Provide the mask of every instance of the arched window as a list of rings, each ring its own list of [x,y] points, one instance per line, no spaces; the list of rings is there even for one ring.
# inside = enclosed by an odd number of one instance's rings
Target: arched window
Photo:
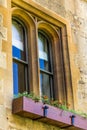
[[[29,8],[25,9],[21,6],[22,7],[17,6],[17,8],[13,7],[19,3],[13,4],[16,2],[13,2],[12,16],[13,16],[12,37],[12,42],[13,62],[13,76],[14,94],[22,93],[25,91],[32,92],[36,95],[42,96],[43,95],[47,95],[49,99],[53,98],[55,100],[61,101],[67,103],[73,102],[73,94],[70,65],[69,57],[68,42],[69,38],[67,33],[68,31],[69,34],[69,27],[67,32],[68,25],[66,21],[61,18],[57,15],[53,14],[51,15],[52,12],[48,13],[50,12],[43,9],[38,7],[38,6],[34,8],[32,4],[32,7],[30,3],[23,2],[25,1],[22,2],[27,4],[25,8],[29,6]],[[38,14],[38,8],[42,12]],[[71,105],[72,109],[73,107],[73,103]]]
[[[44,32],[40,31],[38,33],[38,46],[39,50],[38,48],[39,52],[39,60],[40,74],[40,95],[44,95],[48,96],[49,100],[51,98],[53,98],[53,77],[52,62],[52,54],[51,41],[50,41],[48,36]]]
[[[13,63],[13,78],[14,94],[16,94],[21,93],[27,90],[28,88],[27,89],[28,83],[28,60],[26,51],[27,45],[27,40],[25,40],[25,37],[26,31],[25,27],[22,22],[18,20],[15,18],[13,18],[12,23],[12,47]],[[27,39],[27,36],[26,37]]]

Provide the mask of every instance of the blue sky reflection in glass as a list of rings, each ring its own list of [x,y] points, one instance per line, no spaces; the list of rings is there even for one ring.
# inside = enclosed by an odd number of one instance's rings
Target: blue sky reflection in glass
[[[23,27],[19,24],[14,21],[13,20],[12,31],[12,49],[13,57],[23,60],[25,60],[24,51],[24,44],[23,41],[24,43],[23,34]]]
[[[48,57],[48,45],[46,44],[48,44],[47,40],[45,36],[39,33],[38,41],[39,53],[39,61],[40,69],[47,70],[48,72],[49,68]]]

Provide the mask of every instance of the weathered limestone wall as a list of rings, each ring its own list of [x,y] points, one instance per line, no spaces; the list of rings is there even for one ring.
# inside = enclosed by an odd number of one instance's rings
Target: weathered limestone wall
[[[9,109],[8,112],[7,110],[8,114],[7,117],[8,115],[8,120],[7,129],[6,130],[61,130],[59,128],[51,125],[47,125],[46,123],[42,123],[38,121],[34,121],[30,119],[26,118],[22,118],[18,116],[12,116],[10,112],[9,113]],[[0,130],[4,130],[6,129],[0,129]]]
[[[77,86],[77,93],[78,103],[78,107],[85,111],[86,113],[87,105],[87,13],[86,15],[87,7],[87,1],[85,0],[81,0],[79,4],[79,0],[77,0],[75,4],[75,7],[77,4],[76,12],[74,28],[76,36],[74,36],[74,42],[77,46],[78,48],[78,52],[75,56],[75,64],[78,68],[80,73],[80,78],[78,79]]]
[[[59,14],[63,17],[64,17],[70,22],[72,35],[72,39],[71,50],[69,50],[70,58],[71,70],[72,82],[74,94],[74,101],[75,109],[77,110],[81,109],[79,110],[86,112],[87,106],[87,12],[86,14],[87,8],[87,1],[85,0],[60,0],[62,1],[58,0],[32,0],[36,2],[37,2],[46,8],[48,8]]]
[[[86,112],[87,108],[87,12],[86,14],[87,8],[87,1],[85,0],[33,0],[44,7],[54,11],[55,12],[63,17],[64,17],[70,22],[72,37],[71,36],[72,40],[71,44],[69,44],[69,45],[71,49],[69,50],[70,60],[71,73],[73,90],[74,92],[74,101],[75,109],[77,110],[81,109],[79,110]],[[11,114],[12,100],[13,96],[12,79],[12,50],[11,31],[11,0],[0,0],[0,130],[59,130],[59,128],[57,127],[46,125],[46,124],[30,120],[30,119],[18,117]]]
[[[11,2],[10,0],[6,1],[8,0],[0,0],[0,130],[7,130],[7,126],[6,111],[6,107],[11,108],[12,91],[12,65],[11,48],[11,22],[10,18],[11,20],[10,9]]]
[[[83,0],[75,0],[73,4],[74,4],[74,8],[72,8],[73,12],[72,13],[71,8],[72,7],[68,6],[66,7],[70,7],[70,9],[66,9],[68,15],[64,16],[66,17],[68,21],[70,21],[72,32],[72,45],[73,43],[72,47],[73,49],[71,54],[70,52],[71,63],[72,63],[71,65],[72,69],[71,67],[72,73],[72,81],[74,93],[75,104],[75,108],[78,110],[86,112],[87,106],[87,16],[86,12],[87,8],[87,1]]]

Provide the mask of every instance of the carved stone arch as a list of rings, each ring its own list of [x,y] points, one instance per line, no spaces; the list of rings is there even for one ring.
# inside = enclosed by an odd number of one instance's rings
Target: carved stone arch
[[[43,21],[39,21],[41,22],[38,22],[38,29],[42,30],[50,36],[48,37],[52,37],[50,38],[58,41],[59,37],[57,30],[51,25]]]
[[[35,26],[35,22],[33,18],[30,14],[23,10],[17,7],[13,7],[11,11],[12,15],[13,18],[13,16],[18,18],[19,19],[23,21],[26,26],[32,28],[30,27],[34,28]]]

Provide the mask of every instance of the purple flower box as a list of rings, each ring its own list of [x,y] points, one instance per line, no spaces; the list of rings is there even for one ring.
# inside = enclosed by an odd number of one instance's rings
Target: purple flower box
[[[78,130],[87,130],[87,119],[77,115],[74,116],[74,114],[70,112],[62,110],[63,109],[56,108],[56,107],[45,104],[44,104],[41,102],[36,102],[33,100],[26,97],[18,97],[20,98],[13,99],[12,108],[12,113],[15,114],[25,117],[32,118],[30,119],[36,120],[47,123],[53,125],[57,126],[61,128],[66,128],[71,129],[71,128]]]

